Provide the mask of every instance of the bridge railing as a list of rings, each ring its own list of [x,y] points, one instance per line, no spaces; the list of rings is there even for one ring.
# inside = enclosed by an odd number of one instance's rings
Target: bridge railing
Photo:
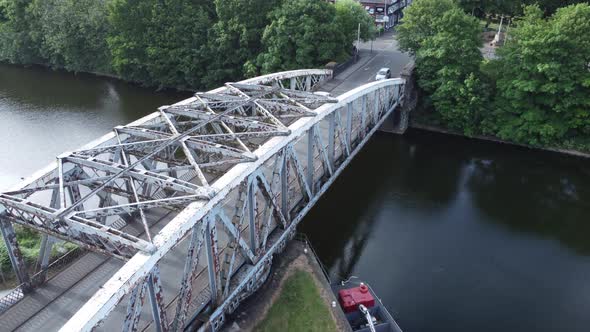
[[[36,273],[31,276],[31,284],[39,284],[45,281],[45,279],[50,279],[60,272],[83,254],[86,252],[80,248],[74,248],[54,260],[43,270]],[[24,284],[19,284],[0,298],[0,315],[22,299],[25,295],[22,288],[28,286]]]

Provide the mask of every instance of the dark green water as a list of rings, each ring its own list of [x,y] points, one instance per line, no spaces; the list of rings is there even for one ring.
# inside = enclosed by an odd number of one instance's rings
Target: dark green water
[[[370,283],[406,331],[589,331],[590,321],[590,175],[586,161],[523,149],[415,131],[401,138],[382,134],[372,140],[307,218],[301,230],[307,234],[333,277],[355,275]]]
[[[356,275],[370,283],[394,314],[405,331],[590,331],[590,204],[590,172],[586,168],[588,161],[521,149],[419,132],[412,132],[403,137],[379,135],[372,140],[305,220],[300,231],[307,233],[319,254],[334,276]],[[40,69],[24,69],[0,65],[0,191],[52,161],[58,154],[78,147],[104,134],[114,126],[127,123],[153,111],[159,106],[184,98],[188,94],[160,93],[110,80],[52,72]]]

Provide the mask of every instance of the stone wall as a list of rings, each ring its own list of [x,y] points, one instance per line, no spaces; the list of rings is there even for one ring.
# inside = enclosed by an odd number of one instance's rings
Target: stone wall
[[[412,61],[406,65],[402,71],[400,77],[406,80],[406,83],[404,89],[404,96],[401,107],[394,111],[388,120],[384,122],[380,130],[381,131],[398,134],[404,134],[408,127],[409,123],[410,112],[415,109],[418,99],[418,92],[415,74],[415,63]]]

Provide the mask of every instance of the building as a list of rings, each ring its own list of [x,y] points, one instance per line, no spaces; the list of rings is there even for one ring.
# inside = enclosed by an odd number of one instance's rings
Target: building
[[[399,23],[399,21],[403,16],[403,9],[411,4],[412,0],[360,0],[361,5],[366,9],[369,14],[375,18],[375,25],[383,27],[386,31]]]

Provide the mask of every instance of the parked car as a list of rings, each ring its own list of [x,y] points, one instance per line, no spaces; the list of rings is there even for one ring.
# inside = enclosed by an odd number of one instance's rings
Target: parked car
[[[377,81],[391,78],[391,70],[388,68],[381,68],[377,73],[375,77],[376,82]]]
[[[321,91],[318,91],[314,92],[314,94],[326,97],[331,97],[330,93],[329,92]]]

